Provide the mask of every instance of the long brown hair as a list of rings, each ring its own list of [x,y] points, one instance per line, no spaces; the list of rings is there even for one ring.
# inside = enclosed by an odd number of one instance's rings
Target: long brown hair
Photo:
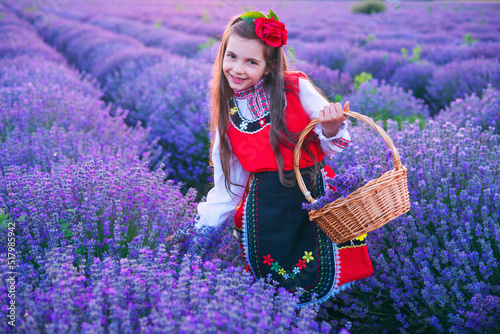
[[[223,34],[219,51],[213,69],[213,73],[211,97],[211,127],[213,135],[217,135],[216,130],[218,126],[220,137],[220,153],[222,169],[225,179],[225,187],[231,194],[230,187],[230,145],[226,136],[229,125],[229,110],[228,101],[233,92],[223,72],[223,62],[230,34],[235,34],[245,39],[258,40],[264,47],[264,55],[266,66],[271,71],[264,78],[264,83],[269,92],[270,118],[270,142],[278,167],[280,182],[284,185],[290,187],[296,183],[294,172],[285,175],[282,153],[279,148],[279,144],[290,149],[294,148],[298,138],[298,134],[289,132],[285,122],[285,101],[284,90],[292,90],[296,95],[299,87],[285,87],[285,80],[284,73],[288,70],[288,66],[283,47],[273,47],[266,44],[255,34],[254,25],[243,21],[239,16],[235,16],[230,21]],[[315,167],[315,174],[317,171],[317,165],[313,155],[306,148],[306,152],[312,157]]]

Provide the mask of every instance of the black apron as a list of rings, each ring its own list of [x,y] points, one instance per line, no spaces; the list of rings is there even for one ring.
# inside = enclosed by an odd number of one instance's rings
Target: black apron
[[[298,307],[312,303],[314,295],[316,302],[322,302],[341,290],[338,285],[339,281],[338,276],[340,272],[338,251],[337,244],[333,243],[315,222],[309,220],[308,211],[302,208],[302,203],[307,202],[297,183],[292,187],[286,187],[281,184],[277,171],[267,171],[254,174],[250,189],[244,205],[242,238],[245,257],[255,278],[271,277],[282,287],[291,292],[303,289]],[[304,175],[304,181],[314,198],[324,194],[324,183],[322,173],[319,171],[314,189],[312,189],[312,178]]]

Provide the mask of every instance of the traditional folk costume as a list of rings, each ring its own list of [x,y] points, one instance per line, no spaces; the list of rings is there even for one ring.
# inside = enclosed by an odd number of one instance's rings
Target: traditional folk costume
[[[198,205],[198,217],[195,227],[203,233],[208,233],[226,220],[239,203],[243,203],[235,214],[235,225],[244,257],[248,263],[247,268],[256,278],[271,277],[281,286],[292,292],[304,288],[298,307],[313,303],[313,294],[319,303],[342,290],[356,280],[370,276],[373,272],[364,237],[339,244],[333,243],[315,222],[310,222],[307,210],[302,209],[302,203],[307,201],[297,184],[293,187],[285,187],[279,181],[277,164],[269,141],[270,121],[268,94],[262,78],[257,84],[242,91],[235,91],[229,102],[231,122],[227,134],[232,149],[231,166],[231,182],[240,186],[230,186],[236,196],[231,196],[226,189],[219,154],[219,133],[216,134],[212,155],[215,185],[207,195],[207,201]],[[285,77],[286,88],[294,89],[297,94],[288,90],[284,92],[286,100],[285,122],[291,133],[300,133],[328,102],[322,97],[301,72],[286,72]],[[350,141],[345,121],[334,138],[325,138],[319,123],[314,130],[317,136],[308,147],[318,162],[322,162],[325,155],[343,151]],[[324,177],[335,177],[335,172],[325,165],[313,186],[310,177],[304,177],[305,181],[314,198],[324,193]],[[293,150],[281,147],[285,171],[293,171]],[[304,151],[300,161],[301,170],[312,167],[314,161]],[[254,175],[248,194],[241,202],[249,175]]]

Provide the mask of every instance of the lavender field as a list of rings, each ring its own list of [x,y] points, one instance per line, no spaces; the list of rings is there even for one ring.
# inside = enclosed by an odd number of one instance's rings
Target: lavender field
[[[308,1],[186,1],[0,0],[0,265],[4,276],[0,285],[1,333],[478,333],[500,332],[500,3],[417,2],[387,1],[385,11],[371,15],[351,12],[352,2]],[[254,281],[247,271],[233,232],[232,218],[223,225],[210,251],[201,258],[185,254],[189,241],[169,247],[164,240],[179,228],[193,224],[198,201],[203,201],[212,181],[210,164],[209,97],[212,64],[228,17],[249,10],[268,11],[271,7],[288,27],[287,55],[292,68],[306,73],[331,101],[350,101],[351,110],[374,117],[384,127],[398,149],[408,173],[411,208],[407,214],[368,234],[367,243],[375,272],[324,303],[295,314],[298,297],[265,281]],[[359,122],[350,125],[351,145],[328,161],[338,175],[359,164],[371,179],[392,168],[392,154],[378,134]]]

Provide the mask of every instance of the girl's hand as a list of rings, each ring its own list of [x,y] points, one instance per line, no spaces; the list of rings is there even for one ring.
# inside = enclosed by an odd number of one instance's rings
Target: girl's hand
[[[344,108],[340,103],[331,103],[319,112],[319,120],[321,125],[323,129],[323,133],[325,137],[329,138],[333,137],[338,134],[339,128],[341,124],[349,117],[342,112],[344,111],[349,111],[349,100],[344,104]]]

